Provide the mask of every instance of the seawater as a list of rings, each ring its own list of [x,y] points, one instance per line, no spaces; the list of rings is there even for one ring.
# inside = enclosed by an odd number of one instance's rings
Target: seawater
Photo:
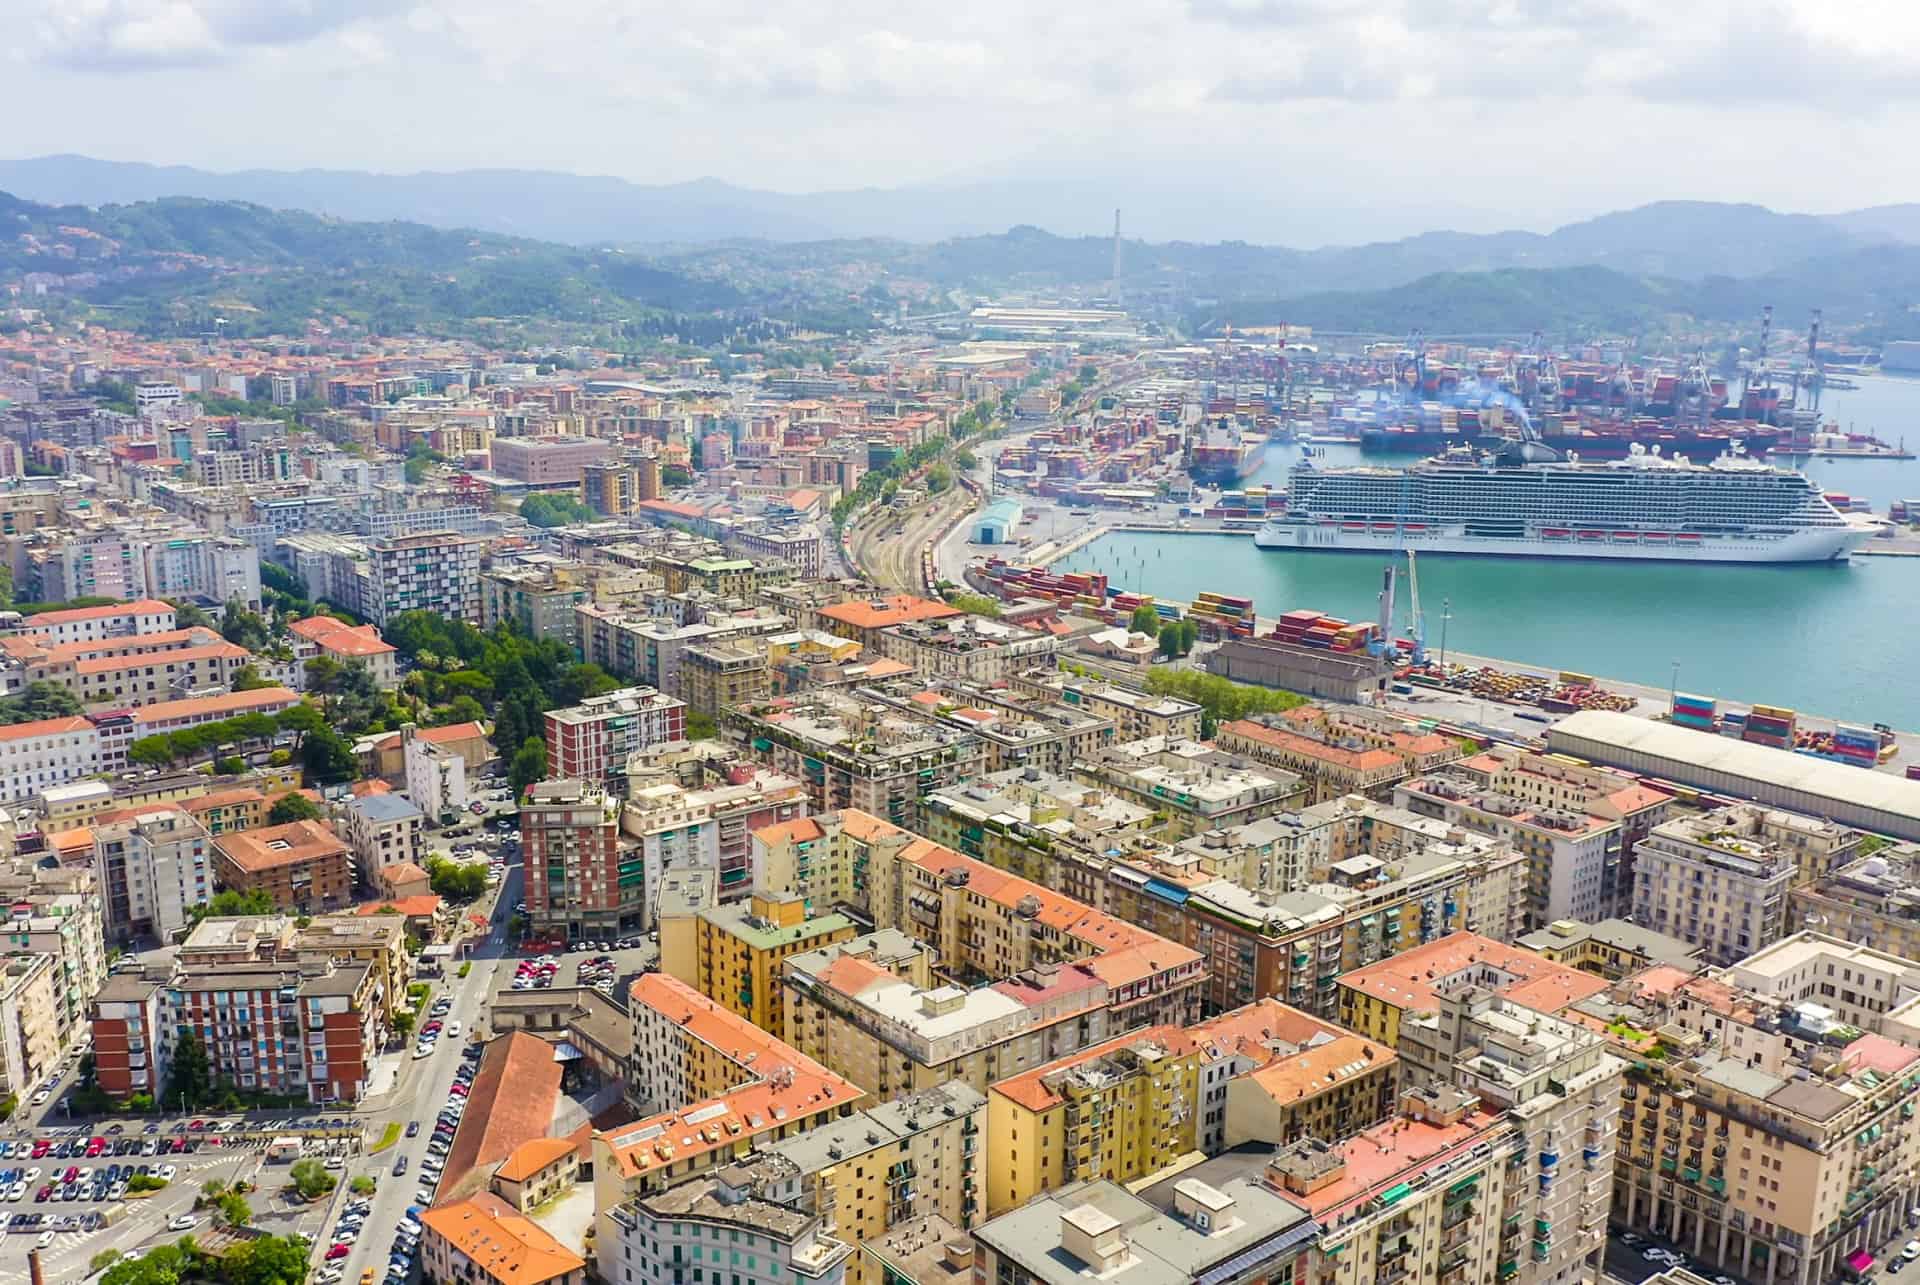
[[[1886,722],[1902,730],[1920,730],[1920,558],[1860,558],[1842,566],[1731,566],[1502,559],[1422,554],[1417,565],[1427,644],[1437,655],[1444,637],[1448,650],[1567,669],[1665,688],[1677,678],[1678,689],[1736,703],[1760,702],[1856,722]],[[1117,532],[1056,563],[1058,570],[1104,570],[1115,588],[1186,601],[1207,590],[1251,597],[1263,618],[1304,607],[1356,620],[1375,619],[1382,557],[1259,549],[1246,537]],[[1395,634],[1407,633],[1408,586],[1401,581]]]
[[[1419,585],[1429,647],[1498,657],[1708,695],[1734,704],[1768,703],[1856,722],[1885,722],[1903,730],[1920,730],[1920,558],[1862,557],[1848,564],[1786,567],[1514,560],[1430,555],[1419,558]],[[1374,619],[1382,559],[1376,556],[1260,550],[1244,537],[1117,532],[1058,562],[1059,570],[1104,570],[1115,587],[1186,601],[1207,590],[1253,597],[1261,616],[1306,607],[1353,619]],[[1920,447],[1920,381],[1865,377],[1859,390],[1831,390],[1822,400],[1829,417],[1894,442],[1913,424],[1911,446]],[[1920,461],[1823,460],[1806,468],[1827,490],[1868,496],[1880,512],[1895,498],[1920,498]],[[1249,481],[1282,486],[1301,448],[1273,447]],[[1355,447],[1328,446],[1327,464],[1359,460]],[[1403,580],[1394,630],[1407,632],[1408,592]]]

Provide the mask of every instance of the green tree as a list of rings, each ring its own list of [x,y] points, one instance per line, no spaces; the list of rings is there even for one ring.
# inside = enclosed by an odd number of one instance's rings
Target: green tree
[[[167,733],[137,739],[130,744],[127,753],[130,764],[157,768],[171,765],[176,760],[171,738]]]
[[[276,727],[279,731],[291,733],[302,739],[327,725],[324,716],[319,709],[307,702],[301,702],[287,708],[272,716]]]
[[[996,599],[975,593],[959,593],[948,599],[948,604],[968,614],[998,618],[1002,613],[1001,605]]]
[[[188,911],[192,923],[196,925],[207,917],[253,916],[275,914],[278,908],[270,893],[262,889],[255,889],[244,892],[226,889],[215,893],[209,900],[190,907]]]
[[[1134,608],[1128,625],[1132,632],[1155,636],[1160,632],[1161,618],[1152,605],[1143,604]]]
[[[704,713],[689,709],[686,718],[686,736],[689,741],[711,740],[718,736],[718,726],[713,717]]]
[[[205,1048],[196,1032],[189,1028],[177,1038],[164,1100],[171,1106],[178,1104],[181,1110],[193,1110],[208,1100],[213,1090],[213,1076]]]
[[[1199,632],[1197,623],[1190,618],[1183,618],[1178,623],[1180,638],[1180,654],[1185,655],[1190,653],[1198,640]]]
[[[544,739],[537,737],[528,737],[511,760],[509,778],[515,801],[523,797],[526,789],[530,784],[545,777],[547,749]]]
[[[323,815],[320,808],[310,799],[298,791],[292,791],[277,799],[268,813],[268,824],[276,826],[302,820],[319,820]]]
[[[289,1172],[289,1178],[300,1195],[310,1200],[333,1189],[335,1181],[318,1159],[308,1158],[294,1163]]]
[[[391,1027],[394,1033],[403,1039],[410,1035],[415,1025],[415,1016],[410,1012],[403,1010],[394,1014],[391,1019]]]
[[[109,1248],[104,1249],[93,1255],[89,1262],[89,1273],[97,1273],[103,1271],[122,1257],[121,1250]]]
[[[600,516],[573,496],[558,494],[542,493],[529,496],[520,506],[520,516],[536,527],[550,528],[572,523],[595,521]]]
[[[219,1271],[226,1285],[298,1285],[306,1278],[310,1245],[307,1239],[297,1236],[260,1236],[241,1241],[226,1251],[220,1262]]]
[[[192,1256],[188,1249],[178,1244],[162,1244],[138,1256],[122,1258],[110,1265],[100,1279],[100,1285],[179,1285],[187,1276],[192,1267]]]
[[[301,745],[303,771],[310,781],[323,785],[341,784],[353,780],[358,774],[357,761],[349,744],[330,727],[324,726],[307,734]]]
[[[1077,381],[1084,385],[1091,385],[1098,379],[1098,367],[1091,363],[1086,363],[1081,366],[1077,375]]]
[[[377,1184],[375,1179],[368,1175],[363,1174],[355,1176],[351,1181],[350,1190],[356,1195],[370,1195],[376,1190]]]
[[[470,722],[484,722],[485,710],[477,700],[470,696],[461,694],[445,705],[436,707],[425,721],[427,726],[441,727]]]
[[[252,1220],[252,1210],[244,1195],[230,1191],[215,1200],[212,1209],[212,1220],[216,1226],[233,1227],[246,1227]]]
[[[246,760],[239,756],[228,756],[217,759],[215,763],[215,773],[222,775],[236,775],[246,771],[247,765]]]
[[[276,682],[263,676],[256,665],[250,663],[241,667],[234,675],[230,685],[231,690],[238,692],[256,690],[278,686]]]
[[[1157,646],[1160,655],[1170,660],[1180,656],[1181,632],[1176,624],[1162,629],[1157,637]]]
[[[79,715],[84,707],[67,687],[53,682],[38,680],[29,683],[18,695],[0,699],[0,725]]]
[[[247,608],[236,596],[226,604],[220,631],[227,641],[254,651],[263,651],[272,644],[272,634],[264,619]]]

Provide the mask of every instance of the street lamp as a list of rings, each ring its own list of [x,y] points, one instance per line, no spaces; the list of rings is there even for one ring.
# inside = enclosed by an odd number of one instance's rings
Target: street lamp
[[[1669,701],[1669,715],[1671,718],[1677,698],[1677,681],[1681,663],[1676,659],[1671,662],[1671,671]]]
[[[1443,680],[1446,674],[1447,664],[1447,632],[1448,624],[1451,618],[1450,605],[1450,598],[1443,598],[1443,607],[1441,615],[1441,634],[1440,661]]]

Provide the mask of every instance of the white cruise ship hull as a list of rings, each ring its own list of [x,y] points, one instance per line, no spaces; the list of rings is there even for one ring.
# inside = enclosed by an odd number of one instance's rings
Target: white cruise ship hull
[[[1805,528],[1787,534],[1709,535],[1687,538],[1673,532],[1594,531],[1590,529],[1529,527],[1525,536],[1503,537],[1469,534],[1464,524],[1410,524],[1402,531],[1390,523],[1339,523],[1283,519],[1269,520],[1255,533],[1255,544],[1262,548],[1338,552],[1391,552],[1400,548],[1437,553],[1538,558],[1549,557],[1618,560],[1747,563],[1803,563],[1843,561],[1871,535],[1870,528],[1858,525]]]

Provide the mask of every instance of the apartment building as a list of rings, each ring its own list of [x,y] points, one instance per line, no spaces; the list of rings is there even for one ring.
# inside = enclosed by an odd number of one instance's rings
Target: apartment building
[[[581,480],[582,502],[596,513],[606,517],[626,517],[636,513],[640,499],[658,499],[657,471],[655,477],[654,494],[641,495],[640,470],[631,464],[613,461],[595,461],[583,464]]]
[[[688,649],[728,643],[757,652],[761,637],[780,633],[788,627],[784,618],[752,609],[741,612],[713,610],[713,599],[702,605],[682,593],[653,603],[661,615],[642,614],[629,607],[583,604],[574,610],[580,655],[614,675],[682,697]]]
[[[444,531],[390,537],[367,542],[365,598],[354,606],[361,614],[383,629],[398,615],[416,610],[477,625],[481,619],[480,569],[485,540],[479,537]]]
[[[543,718],[548,755],[547,774],[550,779],[569,778],[600,783],[625,774],[628,755],[653,746],[686,739],[686,703],[648,687],[631,687],[592,697],[575,706],[545,711]]]
[[[109,769],[102,757],[102,736],[95,723],[80,715],[18,723],[0,727],[0,800],[11,803],[29,799],[49,789]]]
[[[1094,678],[1079,677],[1053,669],[1041,668],[1023,671],[1010,677],[1010,687],[1014,692],[1071,706],[1114,723],[1119,742],[1159,737],[1168,741],[1201,740],[1203,710],[1199,704],[1176,697],[1162,696]]]
[[[1628,914],[1636,896],[1634,857],[1638,844],[1671,813],[1672,796],[1639,784],[1632,776],[1604,768],[1575,764],[1553,756],[1501,747],[1473,756],[1395,787],[1394,802],[1399,806],[1505,840],[1527,855],[1530,863],[1527,926],[1534,930],[1560,919],[1596,920]]]
[[[1774,834],[1794,831],[1792,815],[1755,807],[1732,807],[1711,813],[1677,818],[1658,825],[1636,846],[1634,918],[1638,923],[1699,946],[1710,962],[1727,965],[1779,940],[1790,931],[1790,893],[1800,872],[1793,851],[1774,841]]]
[[[60,964],[53,954],[11,955],[0,961],[0,1097],[13,1097],[23,1100],[52,1072],[67,1049],[62,1041]]]
[[[406,947],[409,934],[408,916],[367,912],[364,906],[360,912],[314,917],[305,927],[296,928],[285,949],[295,959],[307,964],[328,960],[349,960],[367,965],[370,971],[369,1004],[396,1011],[407,1001],[406,988],[413,975],[412,956]]]
[[[763,702],[771,697],[771,675],[764,651],[723,642],[686,647],[680,671],[681,692],[692,710],[716,719],[731,709]]]
[[[990,1154],[986,1204],[989,1215],[997,1215],[1058,1187],[1091,1179],[1128,1183],[1155,1173],[1198,1148],[1199,1049],[1182,1028],[1168,1025],[1141,1029],[992,1085],[988,1094],[987,1125]]]
[[[214,1078],[245,1090],[304,1097],[312,1103],[355,1102],[364,1090],[373,1055],[384,1037],[385,1003],[376,1000],[372,971],[366,964],[323,961],[299,965],[241,958],[217,964],[177,966],[158,974],[126,973],[111,977],[95,1000],[92,1023],[100,1087],[118,1099],[134,1093],[154,1094],[167,1080],[171,1059],[184,1033],[192,1032],[206,1052]]]
[[[317,821],[297,821],[288,824],[223,835],[212,841],[220,885],[240,892],[264,890],[279,908],[310,915],[343,907],[351,903],[356,879],[351,848]]]
[[[424,815],[419,807],[402,795],[387,793],[359,796],[347,800],[341,810],[347,841],[352,850],[357,876],[371,886],[379,887],[380,872],[398,863],[420,865]]]
[[[1461,756],[1456,742],[1442,735],[1410,731],[1404,722],[1364,708],[1349,710],[1308,705],[1279,715],[1262,715],[1221,725],[1216,738],[1219,747],[1295,773],[1310,783],[1313,803],[1356,793],[1383,797],[1393,784],[1415,774],[1432,770]]]
[[[662,957],[684,958],[687,953],[676,942],[669,951],[668,935],[692,931],[694,974],[680,979],[765,1031],[782,1032],[787,1026],[782,964],[790,957],[852,938],[856,930],[849,917],[832,911],[809,915],[806,900],[797,896],[777,896],[755,891],[749,901],[709,906],[687,919],[661,923]]]
[[[1006,873],[858,810],[848,809],[756,831],[754,849],[755,886],[806,898],[813,905],[848,904],[872,916],[878,929],[895,928],[926,941],[939,952],[943,968],[957,980],[1005,980],[1042,965],[1059,964],[1107,985],[1118,1028],[1195,1019],[1207,977],[1199,953],[1033,882]]]
[[[630,1124],[592,1134],[598,1267],[601,1280],[619,1280],[624,1255],[615,1257],[621,1231],[614,1223],[616,1209],[635,1196],[661,1193],[692,1176],[704,1175],[733,1162],[744,1150],[797,1135],[844,1116],[863,1096],[860,1090],[809,1058],[671,978],[649,973],[634,982],[629,1009],[635,1020],[632,1069],[626,1080],[629,1101],[642,1107],[664,1100],[668,1105]]]
[[[931,791],[969,779],[984,770],[985,748],[973,734],[907,717],[878,703],[839,693],[816,693],[774,702],[769,706],[732,710],[727,720],[747,738],[751,751],[783,773],[806,783],[812,812],[858,809],[904,827],[918,824],[918,802]]]
[[[1089,1047],[1111,1035],[1108,986],[1088,971],[1048,964],[991,985],[967,989],[933,978],[932,952],[899,930],[887,929],[784,960],[785,1040],[883,1101],[942,1084],[967,1085],[982,1093],[994,1082]]]
[[[84,706],[120,708],[149,705],[212,689],[226,689],[241,668],[252,661],[252,654],[242,647],[221,641],[143,654],[99,657],[73,662],[69,688]]]
[[[519,810],[527,912],[535,930],[572,939],[619,937],[646,927],[648,891],[640,851],[619,841],[620,807],[596,781],[564,779],[539,782],[529,788]]]
[[[1867,857],[1857,858],[1812,881],[1794,888],[1790,895],[1790,919],[1793,927],[1812,929],[1831,936],[1871,945],[1905,958],[1920,959],[1920,843],[1885,846]]]
[[[938,677],[929,684],[906,678],[859,687],[857,697],[878,702],[909,716],[960,730],[977,737],[985,747],[987,772],[1026,767],[1064,776],[1077,763],[1116,743],[1112,722],[1064,705],[1018,699],[968,680]]]
[[[481,627],[489,632],[504,622],[532,639],[554,639],[572,648],[578,644],[575,608],[592,601],[592,588],[568,568],[495,567],[481,575]]]
[[[424,736],[411,724],[404,724],[400,732],[403,784],[404,793],[428,816],[440,818],[444,822],[448,813],[457,814],[469,806],[468,763],[465,755],[429,736]]]
[[[874,633],[869,653],[903,662],[922,675],[950,677],[980,683],[997,683],[1037,664],[1045,664],[1061,648],[1060,640],[1053,634],[986,617],[964,614],[958,616],[916,620],[883,628]]]
[[[26,619],[19,631],[50,644],[59,644],[174,631],[177,627],[175,609],[168,603],[152,597],[132,601],[38,613]]]
[[[636,1285],[675,1278],[688,1271],[712,1270],[716,1281],[738,1276],[741,1285],[844,1285],[855,1252],[852,1245],[824,1233],[822,1219],[753,1195],[752,1174],[735,1165],[685,1179],[670,1187],[634,1196],[607,1212],[601,1219],[608,1242],[602,1257],[602,1279]]]
[[[104,912],[103,931],[114,941],[152,938],[167,943],[189,925],[192,908],[208,901],[215,891],[214,839],[189,812],[175,804],[147,806],[92,826],[92,862]]]
[[[1608,989],[1607,980],[1473,932],[1456,932],[1337,977],[1340,1025],[1394,1049],[1401,1049],[1401,1032],[1408,1022],[1438,1011],[1444,994],[1470,984],[1489,990],[1497,996],[1551,1016]]]
[[[227,536],[194,535],[147,541],[142,551],[145,564],[145,592],[157,598],[196,601],[222,605],[235,601],[256,612],[262,607],[258,552],[251,542]]]
[[[881,635],[884,630],[904,624],[957,619],[964,614],[954,607],[908,594],[897,594],[850,601],[837,601],[816,606],[811,620],[796,616],[795,623],[805,627],[817,627],[837,636],[861,643],[864,655],[883,656]]]
[[[1336,1280],[1437,1280],[1452,1285],[1517,1281],[1532,1264],[1525,1248],[1526,1224],[1517,1214],[1527,1183],[1526,1174],[1509,1169],[1520,1143],[1513,1124],[1460,1090],[1440,1087],[1405,1092],[1396,1117],[1350,1139],[1302,1139],[1265,1160],[1262,1184],[1302,1207],[1321,1229],[1317,1240],[1304,1254],[1293,1279],[1301,1285],[1329,1285]],[[1526,1280],[1545,1282],[1555,1277],[1527,1271]],[[1505,1214],[1510,1202],[1517,1207],[1514,1218]]]
[[[1204,742],[1167,742],[1152,739],[1115,745],[1075,765],[1076,776],[1166,815],[1162,833],[1173,839],[1238,825],[1304,807],[1310,792],[1302,778],[1280,768],[1255,765]]]
[[[1920,991],[1920,971],[1912,961],[1813,933],[1801,932],[1729,968],[1696,975],[1662,966],[1622,982],[1616,996],[1589,1000],[1576,1009],[1630,1065],[1621,1103],[1611,1216],[1626,1228],[1659,1231],[1699,1261],[1759,1282],[1795,1284],[1858,1278],[1887,1239],[1903,1235],[1908,1212],[1920,1199],[1914,1178],[1920,1106],[1920,1031],[1906,1015]]]
[[[1346,1139],[1392,1115],[1400,1083],[1398,1059],[1391,1048],[1318,1022],[1302,1012],[1288,1011],[1287,1022],[1298,1027],[1311,1022],[1315,1028],[1304,1043],[1295,1043],[1278,1034],[1265,1036],[1202,1069],[1203,1099],[1217,1092],[1223,1106],[1203,1113],[1202,1149],[1210,1154],[1254,1142],[1284,1146],[1306,1139]],[[1239,1058],[1264,1056],[1266,1060],[1243,1071],[1237,1069]],[[1204,1044],[1212,1031],[1205,1023],[1189,1032]],[[1263,1003],[1239,1012],[1265,1016]]]
[[[658,888],[666,870],[699,866],[715,870],[720,897],[733,900],[751,891],[751,834],[756,829],[801,817],[806,807],[806,789],[798,780],[745,763],[726,763],[723,782],[693,788],[661,781],[652,769],[629,777],[628,797],[621,813],[621,832],[640,846],[648,889]]]
[[[1238,1179],[1220,1188],[1195,1177],[1157,1184],[1136,1195],[1112,1181],[1072,1182],[999,1216],[973,1232],[971,1253],[962,1252],[958,1241],[941,1241],[937,1248],[895,1238],[868,1251],[917,1281],[962,1285],[967,1278],[1003,1285],[1078,1285],[1086,1281],[1301,1281],[1303,1254],[1320,1228],[1302,1208],[1264,1185]]]
[[[919,802],[920,831],[931,839],[995,866],[1092,901],[1095,895],[1091,873],[1076,879],[1064,867],[1071,865],[1085,870],[1105,854],[1130,851],[1141,845],[1160,846],[1148,836],[1156,821],[1153,810],[1114,796],[1098,787],[1032,766],[983,774],[959,785],[931,791]]]
[[[127,601],[145,600],[150,597],[145,556],[146,534],[114,528],[65,531],[58,543],[33,550],[42,601],[69,601],[76,598],[93,597]]]
[[[761,1146],[722,1174],[778,1205],[821,1218],[823,1232],[854,1245],[877,1241],[897,1228],[933,1218],[957,1228],[971,1227],[979,1210],[987,1160],[984,1144],[986,1098],[963,1084],[932,1087],[819,1126],[807,1132]],[[849,1260],[847,1280],[882,1285],[889,1279],[874,1260],[862,1253]]]
[[[61,1050],[72,1047],[85,1029],[90,1002],[107,977],[103,905],[92,867],[45,867],[28,858],[16,858],[8,868],[0,868],[0,896],[12,910],[0,933],[0,951],[9,956],[46,956],[54,961],[52,1014]]]
[[[367,669],[380,689],[390,691],[398,687],[397,649],[383,640],[373,625],[352,626],[332,616],[314,616],[295,621],[290,626],[292,648],[296,663],[296,678],[304,684],[306,661],[323,657],[343,666],[359,664]]]

